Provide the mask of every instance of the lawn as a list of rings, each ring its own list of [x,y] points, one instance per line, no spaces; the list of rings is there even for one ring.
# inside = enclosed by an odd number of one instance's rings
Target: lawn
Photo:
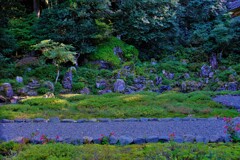
[[[160,118],[171,117],[185,117],[189,116],[198,117],[213,117],[217,116],[224,117],[235,117],[240,115],[235,109],[229,109],[222,105],[211,100],[211,96],[213,96],[217,93],[209,92],[198,91],[198,92],[187,93],[171,92],[166,92],[161,94],[150,92],[144,92],[128,95],[113,93],[102,95],[79,95],[75,94],[65,95],[60,95],[56,98],[51,98],[33,97],[23,100],[18,104],[9,104],[0,107],[0,113],[1,111],[0,119],[33,118],[41,117],[46,118],[54,117],[78,119],[85,118],[109,118],[152,117]]]

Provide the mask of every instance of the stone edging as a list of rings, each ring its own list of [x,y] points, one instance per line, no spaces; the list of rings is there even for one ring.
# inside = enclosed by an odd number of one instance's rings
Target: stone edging
[[[190,117],[180,118],[127,118],[125,119],[121,118],[117,119],[103,118],[83,119],[77,119],[79,120],[70,119],[60,119],[57,117],[53,117],[55,118],[46,119],[42,118],[28,119],[17,119],[13,120],[5,119],[0,120],[0,123],[38,123],[42,122],[49,123],[83,123],[96,122],[94,123],[101,122],[141,122],[146,122],[153,121],[158,122],[179,121],[210,121],[219,120],[223,120],[223,118],[216,118],[218,117],[210,118],[194,118]],[[232,119],[235,120],[240,121],[240,117],[236,117]]]

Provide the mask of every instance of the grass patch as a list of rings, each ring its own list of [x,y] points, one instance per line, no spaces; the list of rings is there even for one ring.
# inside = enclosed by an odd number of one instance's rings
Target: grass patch
[[[201,144],[191,144],[161,143],[151,144],[137,145],[133,145],[121,147],[122,146],[98,145],[89,145],[75,146],[68,144],[57,144],[35,145],[26,145],[16,144],[11,142],[9,143],[4,143],[0,144],[0,154],[1,158],[7,157],[19,160],[32,159],[30,160],[44,159],[53,160],[58,159],[62,160],[83,159],[96,159],[103,160],[107,159],[109,160],[124,159],[128,160],[129,159],[194,159],[198,160],[207,159],[217,159],[226,160],[230,159],[234,160],[240,157],[240,144]]]
[[[151,92],[143,92],[135,94],[127,95],[117,93],[113,93],[102,95],[81,95],[77,94],[69,95],[62,95],[58,98],[33,98],[24,100],[21,104],[12,105],[12,104],[2,106],[0,109],[1,114],[0,119],[6,118],[10,119],[21,118],[34,118],[39,117],[48,118],[57,116],[61,118],[71,118],[75,119],[86,118],[109,118],[152,117],[160,118],[169,117],[185,117],[190,115],[194,117],[201,117],[228,116],[235,117],[240,115],[235,109],[228,109],[221,105],[211,100],[211,96],[215,96],[216,92],[203,92],[199,91],[186,94],[175,92],[166,92],[162,94],[159,94]]]

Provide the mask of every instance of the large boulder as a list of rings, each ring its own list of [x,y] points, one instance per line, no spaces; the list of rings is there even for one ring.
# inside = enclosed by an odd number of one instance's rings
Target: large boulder
[[[0,87],[0,92],[3,92],[4,94],[7,98],[11,98],[14,94],[12,87],[10,83],[3,83]]]
[[[114,92],[124,92],[124,91],[126,87],[124,80],[120,79],[117,79],[115,83],[114,84]]]
[[[62,84],[64,89],[68,89],[71,90],[72,88],[72,81],[73,83],[72,76],[72,71],[71,70],[67,72],[66,72],[62,81]]]
[[[201,68],[201,74],[200,72],[201,77],[209,77],[209,73],[210,74],[212,70],[210,66],[204,64]]]

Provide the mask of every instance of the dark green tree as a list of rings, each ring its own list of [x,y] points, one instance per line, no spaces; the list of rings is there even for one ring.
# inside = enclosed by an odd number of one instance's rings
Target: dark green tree
[[[106,29],[103,23],[104,17],[104,13],[107,8],[107,4],[103,1],[95,0],[77,0],[75,1],[69,1],[56,5],[51,8],[43,10],[43,11],[35,30],[39,40],[49,39],[66,44],[70,44],[74,46],[79,54],[92,53],[95,49],[96,44],[100,42],[106,35],[105,34],[109,29],[106,24]]]
[[[176,37],[178,34],[175,12],[176,12],[176,7],[177,3],[169,0],[164,1],[154,0],[123,0],[119,5],[119,9],[113,15],[113,24],[117,35],[121,35],[123,40],[127,42],[136,46],[141,52],[145,52],[144,56],[151,57],[158,57],[161,53],[172,52],[174,51],[174,46],[176,42]]]

